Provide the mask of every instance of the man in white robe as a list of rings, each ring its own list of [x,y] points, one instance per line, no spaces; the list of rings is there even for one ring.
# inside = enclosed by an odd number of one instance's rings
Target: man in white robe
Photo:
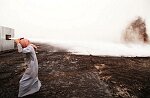
[[[34,45],[29,43],[24,49],[19,41],[21,40],[15,40],[16,44],[17,42],[18,52],[22,52],[22,53],[26,54],[26,59],[27,69],[26,69],[24,74],[19,83],[20,84],[19,87],[19,92],[18,97],[22,97],[27,95],[32,94],[38,91],[39,91],[40,87],[41,87],[41,83],[38,78],[38,63],[36,55],[34,48]],[[25,39],[20,39],[23,40],[27,40]]]

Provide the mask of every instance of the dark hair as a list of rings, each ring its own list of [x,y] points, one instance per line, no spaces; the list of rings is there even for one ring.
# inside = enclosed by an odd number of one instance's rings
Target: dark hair
[[[20,40],[24,39],[25,38],[20,38]]]

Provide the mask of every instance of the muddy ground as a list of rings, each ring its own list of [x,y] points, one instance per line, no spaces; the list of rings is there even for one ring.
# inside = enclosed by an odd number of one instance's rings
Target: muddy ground
[[[37,55],[39,63],[39,78],[42,84],[40,91],[32,95],[23,98],[150,98],[150,57],[144,57],[146,58],[138,57],[131,58],[127,57],[107,57],[87,55],[88,56],[79,55],[75,55],[68,52],[64,49],[57,48],[49,45],[36,43],[39,47],[37,51]],[[19,84],[18,84],[21,77],[25,69],[24,59],[25,55],[18,53],[16,49],[11,51],[0,52],[0,98],[17,98]]]

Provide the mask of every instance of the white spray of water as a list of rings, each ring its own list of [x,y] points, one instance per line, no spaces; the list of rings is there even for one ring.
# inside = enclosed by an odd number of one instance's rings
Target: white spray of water
[[[30,40],[38,42],[42,42],[47,43],[51,45],[58,46],[63,48],[68,49],[68,51],[73,53],[76,54],[89,55],[106,56],[118,56],[133,57],[137,57],[135,56],[142,57],[146,57],[150,56],[150,45],[146,44],[138,44],[140,43],[128,44],[116,43],[112,42],[90,41],[89,42],[87,41],[83,42],[85,41],[75,41],[69,40],[71,41],[60,40],[44,39],[46,40],[40,39],[30,39]]]

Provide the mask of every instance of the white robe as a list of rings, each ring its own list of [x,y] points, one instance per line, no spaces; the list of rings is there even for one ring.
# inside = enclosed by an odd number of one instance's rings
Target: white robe
[[[41,83],[38,78],[38,63],[36,55],[34,48],[30,45],[29,44],[26,48],[22,48],[21,44],[16,45],[18,46],[18,52],[21,52],[26,54],[26,60],[27,68],[24,74],[19,83],[20,83],[19,88],[19,92],[18,97],[22,97],[27,95],[32,94],[38,91],[39,91],[40,87],[41,87]]]

